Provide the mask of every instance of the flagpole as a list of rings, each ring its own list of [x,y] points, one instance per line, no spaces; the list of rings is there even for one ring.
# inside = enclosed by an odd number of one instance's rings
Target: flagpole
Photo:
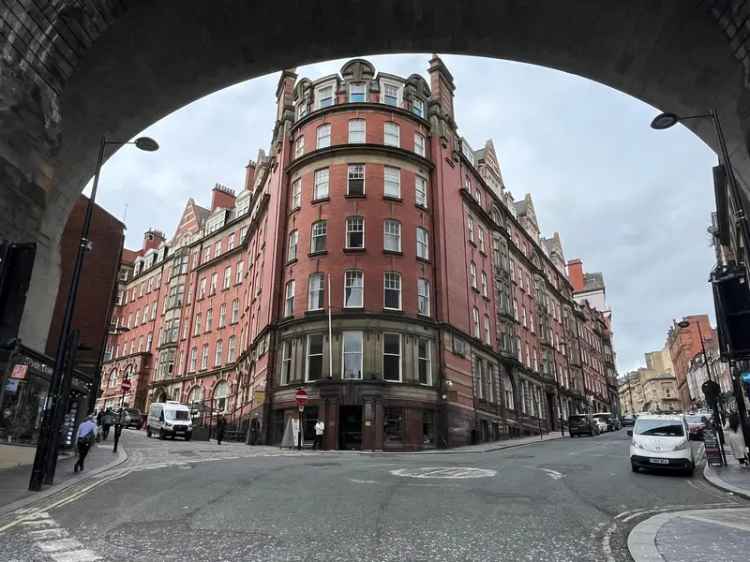
[[[329,346],[329,377],[333,378],[333,366],[332,343],[332,330],[331,307],[331,285],[330,272],[327,276],[328,286],[328,324]]]

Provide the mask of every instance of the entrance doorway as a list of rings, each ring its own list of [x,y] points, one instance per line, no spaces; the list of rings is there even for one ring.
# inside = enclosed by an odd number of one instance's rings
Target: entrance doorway
[[[551,430],[559,429],[557,426],[557,419],[555,415],[554,398],[555,398],[553,394],[548,393],[547,396],[548,411],[549,411],[550,426]]]
[[[362,406],[341,406],[339,414],[339,428],[340,434],[339,439],[341,450],[357,450],[361,449],[362,437]]]

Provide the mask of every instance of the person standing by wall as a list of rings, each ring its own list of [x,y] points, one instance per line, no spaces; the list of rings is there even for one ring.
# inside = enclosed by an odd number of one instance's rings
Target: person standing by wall
[[[250,423],[250,445],[256,445],[260,428],[259,420],[258,420],[257,413],[252,419]]]
[[[314,443],[313,444],[313,449],[322,449],[323,436],[325,430],[325,426],[324,422],[320,419],[318,419],[314,427],[315,431]]]
[[[96,425],[94,416],[92,415],[86,418],[80,425],[78,431],[77,440],[78,458],[74,466],[74,472],[83,471],[84,469],[84,462],[86,457],[95,437],[96,431]]]
[[[226,421],[223,415],[219,415],[217,422],[217,431],[216,436],[217,440],[217,444],[220,445],[224,437],[226,426]]]
[[[737,412],[733,412],[729,415],[725,433],[725,440],[731,449],[733,454],[740,464],[744,466],[748,466],[748,453],[746,449],[743,432]]]

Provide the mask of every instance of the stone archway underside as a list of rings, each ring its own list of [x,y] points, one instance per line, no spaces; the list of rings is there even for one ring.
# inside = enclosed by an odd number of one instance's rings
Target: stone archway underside
[[[162,2],[143,0],[2,0],[0,12],[0,212],[11,220],[0,221],[0,237],[38,243],[37,261],[20,337],[30,345],[42,348],[56,292],[58,264],[57,242],[72,204],[92,174],[99,137],[129,138],[160,118],[195,99],[232,84],[273,71],[312,62],[361,54],[420,52],[468,54],[515,60],[556,68],[596,80],[663,109],[683,113],[702,112],[713,106],[722,114],[737,173],[750,186],[750,163],[746,141],[746,55],[743,45],[729,38],[749,36],[736,26],[746,19],[741,1],[634,0],[630,2],[592,0],[548,1],[520,0],[416,0],[404,1],[298,0],[282,3],[229,0]],[[712,129],[693,121],[696,134],[713,146]]]

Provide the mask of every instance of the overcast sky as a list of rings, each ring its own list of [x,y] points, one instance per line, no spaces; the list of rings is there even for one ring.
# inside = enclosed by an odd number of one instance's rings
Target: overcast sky
[[[540,67],[491,59],[447,55],[442,58],[456,79],[455,117],[461,133],[476,150],[489,138],[493,139],[506,185],[517,199],[531,192],[543,236],[560,231],[566,259],[582,258],[586,272],[603,272],[614,319],[614,342],[620,374],[644,364],[643,353],[662,347],[672,318],[707,312],[714,316],[708,275],[714,259],[706,229],[713,203],[711,169],[717,158],[698,138],[681,126],[665,131],[652,131],[648,124],[657,111],[638,100],[587,79]],[[211,189],[216,182],[241,190],[246,162],[270,144],[278,73],[232,86],[185,107],[158,122],[143,132],[159,140],[161,151],[147,154],[131,148],[117,152],[103,168],[98,202],[128,225],[126,247],[140,249],[143,232],[150,227],[161,228],[171,237],[188,197],[208,207]],[[429,54],[366,57],[380,71],[406,76],[418,71],[426,77]],[[300,67],[298,74],[312,79],[339,71],[345,60]]]

